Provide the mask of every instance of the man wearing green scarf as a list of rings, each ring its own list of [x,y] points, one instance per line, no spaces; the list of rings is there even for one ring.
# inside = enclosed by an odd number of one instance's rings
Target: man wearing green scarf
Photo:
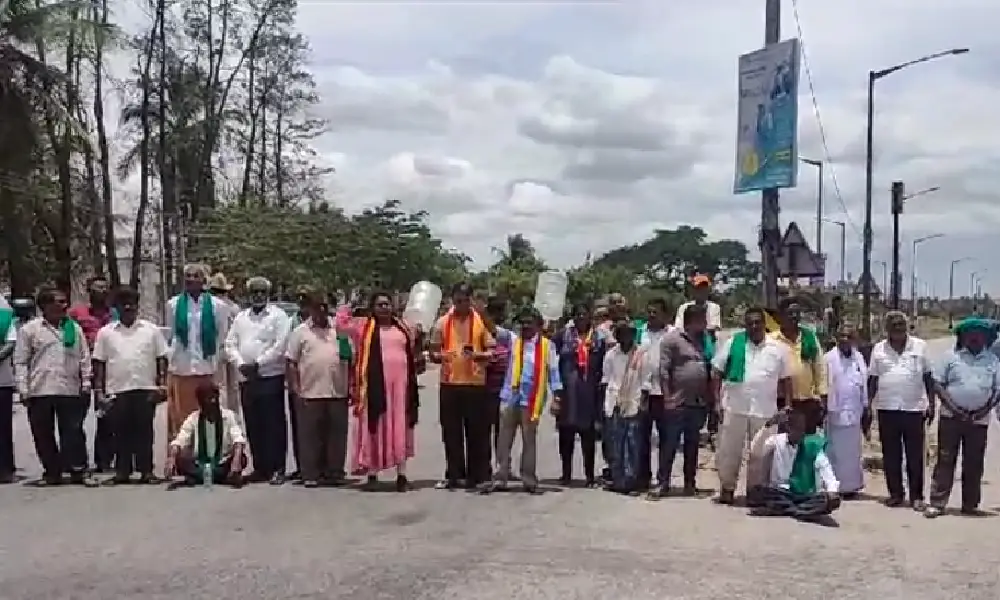
[[[43,474],[38,486],[61,484],[64,468],[70,471],[72,483],[93,487],[97,485],[88,472],[87,443],[83,425],[88,410],[92,370],[91,357],[82,328],[67,316],[67,296],[63,291],[44,287],[37,295],[36,303],[43,314],[22,326],[14,352],[15,383],[19,394],[26,407],[37,454],[42,465]],[[59,432],[58,443],[55,432],[57,424]]]
[[[11,483],[15,481],[15,468],[13,438],[13,401],[15,386],[12,358],[17,337],[17,329],[15,325],[15,313],[4,297],[0,294],[0,484]]]
[[[166,313],[167,326],[171,336],[167,412],[167,423],[168,437],[173,438],[186,418],[199,407],[194,392],[202,383],[214,383],[222,352],[222,345],[227,333],[229,320],[227,306],[205,291],[208,269],[203,265],[187,265],[184,270],[184,291],[170,300]]]
[[[170,442],[168,458],[166,462],[165,475],[168,479],[178,474],[184,477],[183,485],[199,485],[211,483],[222,483],[239,488],[244,482],[242,474],[247,465],[245,435],[236,415],[232,410],[219,406],[219,388],[210,383],[201,383],[195,391],[199,407],[186,418],[179,429],[177,436]],[[212,481],[206,481],[206,476],[210,477]]]
[[[751,514],[762,516],[788,516],[802,520],[813,520],[829,515],[840,506],[839,485],[830,462],[825,452],[826,439],[820,434],[806,432],[809,417],[802,411],[794,410],[787,413],[786,432],[772,434],[764,444],[763,457],[755,457],[767,472],[764,484],[748,491],[748,495],[760,500],[761,506],[754,508]]]
[[[779,304],[779,330],[771,334],[775,339],[785,344],[790,352],[792,376],[791,398],[779,398],[779,406],[791,405],[807,414],[807,428],[811,433],[821,424],[826,403],[828,382],[825,359],[815,330],[801,324],[801,303],[796,297],[786,297]]]
[[[753,307],[746,310],[744,317],[744,328],[725,341],[713,359],[713,382],[724,411],[716,454],[716,465],[720,483],[720,494],[716,502],[729,505],[733,503],[747,442],[753,439],[778,412],[778,398],[791,396],[791,359],[786,345],[767,335],[765,328],[765,313],[762,308]]]

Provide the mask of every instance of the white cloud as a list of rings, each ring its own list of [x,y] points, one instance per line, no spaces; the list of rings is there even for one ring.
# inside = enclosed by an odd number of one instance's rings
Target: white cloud
[[[302,0],[299,23],[314,47],[314,68],[322,100],[317,112],[330,120],[330,132],[318,141],[326,160],[338,169],[330,185],[337,201],[350,211],[393,197],[430,213],[432,226],[444,239],[485,265],[508,233],[524,232],[549,262],[564,267],[579,261],[588,251],[599,252],[648,237],[656,226],[702,225],[713,238],[734,237],[754,246],[760,205],[757,195],[732,195],[737,55],[759,48],[763,35],[763,2],[683,4],[646,0],[623,3],[341,3]],[[941,231],[949,237],[929,243],[922,253],[922,270],[945,294],[949,260],[968,254],[985,258],[1000,249],[992,234],[1000,222],[995,181],[1000,123],[999,43],[995,34],[1000,5],[993,0],[953,0],[944,14],[937,0],[799,2],[805,44],[842,197],[860,230],[863,198],[866,72],[955,46],[968,46],[973,52],[908,69],[879,82],[877,90],[875,202],[876,260],[888,258],[888,189],[892,179],[905,179],[910,190],[939,185],[941,192],[912,201],[904,217],[904,257],[912,236]],[[796,219],[809,239],[814,237],[815,170],[802,168],[799,188],[782,192],[782,223]],[[804,77],[800,102],[800,148],[804,157],[823,158],[824,150]],[[859,234],[848,230],[848,269],[857,275],[860,265]],[[830,178],[826,182],[827,215],[832,219],[844,219]],[[791,2],[782,2],[785,38],[796,32]],[[838,230],[830,225],[825,246],[836,270]]]

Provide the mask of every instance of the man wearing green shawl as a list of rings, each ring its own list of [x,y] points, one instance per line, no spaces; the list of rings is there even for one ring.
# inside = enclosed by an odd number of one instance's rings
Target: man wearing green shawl
[[[97,485],[88,472],[87,442],[83,425],[88,410],[92,371],[91,356],[82,328],[67,316],[67,297],[64,292],[51,288],[44,288],[37,294],[36,303],[43,315],[33,319],[21,327],[14,353],[14,365],[16,389],[26,407],[37,454],[42,465],[43,474],[37,485],[56,485],[61,483],[64,469],[70,470],[72,483],[93,487]],[[55,431],[58,425],[58,443]]]
[[[807,428],[811,433],[821,424],[826,403],[828,386],[826,362],[815,330],[801,324],[801,303],[796,297],[786,297],[779,304],[779,330],[771,334],[775,339],[785,344],[790,350],[791,368],[792,396],[788,398],[779,398],[779,405],[791,405],[807,414]]]
[[[787,413],[786,432],[772,434],[764,444],[762,457],[751,457],[760,461],[766,471],[765,484],[748,491],[748,495],[758,499],[762,505],[753,509],[752,514],[762,516],[788,516],[803,520],[813,520],[830,514],[840,506],[839,485],[830,462],[825,452],[826,441],[822,435],[817,433],[807,433],[808,417],[803,411],[794,410]]]
[[[716,454],[716,465],[720,483],[720,493],[717,502],[732,505],[748,440],[752,440],[779,411],[778,398],[791,396],[791,359],[786,345],[767,335],[765,328],[765,311],[758,307],[746,309],[744,316],[744,328],[725,341],[713,359],[713,383],[724,411]]]
[[[171,336],[167,412],[168,438],[173,438],[186,418],[199,407],[194,392],[201,384],[214,382],[223,352],[222,346],[227,334],[229,321],[227,306],[205,291],[208,269],[203,265],[187,265],[184,270],[184,291],[169,301],[166,313],[166,324]]]
[[[185,419],[176,436],[170,443],[165,472],[167,479],[179,474],[184,477],[183,485],[198,485],[206,483],[205,476],[210,474],[212,482],[224,483],[234,487],[241,487],[243,483],[242,471],[247,467],[245,435],[236,415],[232,410],[219,406],[219,388],[209,382],[200,384],[195,391],[199,407]]]
[[[15,482],[15,468],[13,438],[13,401],[15,386],[12,358],[17,337],[17,329],[15,325],[15,313],[4,297],[0,294],[0,484]]]

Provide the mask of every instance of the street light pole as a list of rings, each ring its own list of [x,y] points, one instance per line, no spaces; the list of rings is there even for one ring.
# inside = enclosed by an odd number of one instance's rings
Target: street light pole
[[[778,268],[777,261],[781,243],[780,216],[780,198],[778,189],[765,189],[761,196],[761,219],[760,246],[762,257],[762,294],[765,308],[777,309],[778,295]],[[781,7],[781,0],[765,0],[765,47],[780,43]]]
[[[872,220],[873,158],[874,102],[875,83],[878,80],[907,67],[950,55],[958,55],[967,53],[969,48],[955,48],[896,65],[892,67],[878,71],[869,71],[868,78],[867,125],[866,132],[866,173],[865,218],[863,234],[863,256],[862,279],[863,286],[862,325],[862,333],[866,342],[870,342],[871,338],[870,322],[871,306]]]
[[[816,253],[822,256],[822,234],[823,208],[823,192],[824,170],[824,165],[823,161],[806,158],[801,158],[801,162],[817,167],[818,171],[817,196],[816,207]]]
[[[955,267],[960,263],[968,260],[972,257],[963,257],[951,261],[949,272],[949,290],[948,305],[949,331],[953,328],[954,320],[954,310],[953,306],[954,300],[954,285]]]
[[[918,302],[917,293],[917,272],[916,268],[917,260],[917,247],[923,242],[944,237],[944,234],[938,233],[914,239],[912,243],[911,262],[911,317],[915,320],[917,316],[918,310],[917,306]]]
[[[823,219],[823,221],[839,226],[841,231],[840,236],[840,276],[838,284],[846,282],[846,223],[842,221],[827,219]]]
[[[884,302],[882,303],[887,305],[886,302],[888,291],[888,263],[885,261],[876,261],[877,264],[881,265],[882,269],[882,293]]]

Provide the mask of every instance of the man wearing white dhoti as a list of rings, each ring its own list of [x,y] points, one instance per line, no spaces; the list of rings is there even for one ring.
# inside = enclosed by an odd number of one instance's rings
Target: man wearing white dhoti
[[[846,499],[856,496],[864,487],[864,477],[862,461],[863,427],[869,413],[867,386],[868,370],[865,362],[856,346],[856,331],[853,325],[843,322],[836,331],[837,345],[826,354],[828,385],[828,397],[825,430],[828,445],[826,451],[837,479],[840,483],[840,495]]]

